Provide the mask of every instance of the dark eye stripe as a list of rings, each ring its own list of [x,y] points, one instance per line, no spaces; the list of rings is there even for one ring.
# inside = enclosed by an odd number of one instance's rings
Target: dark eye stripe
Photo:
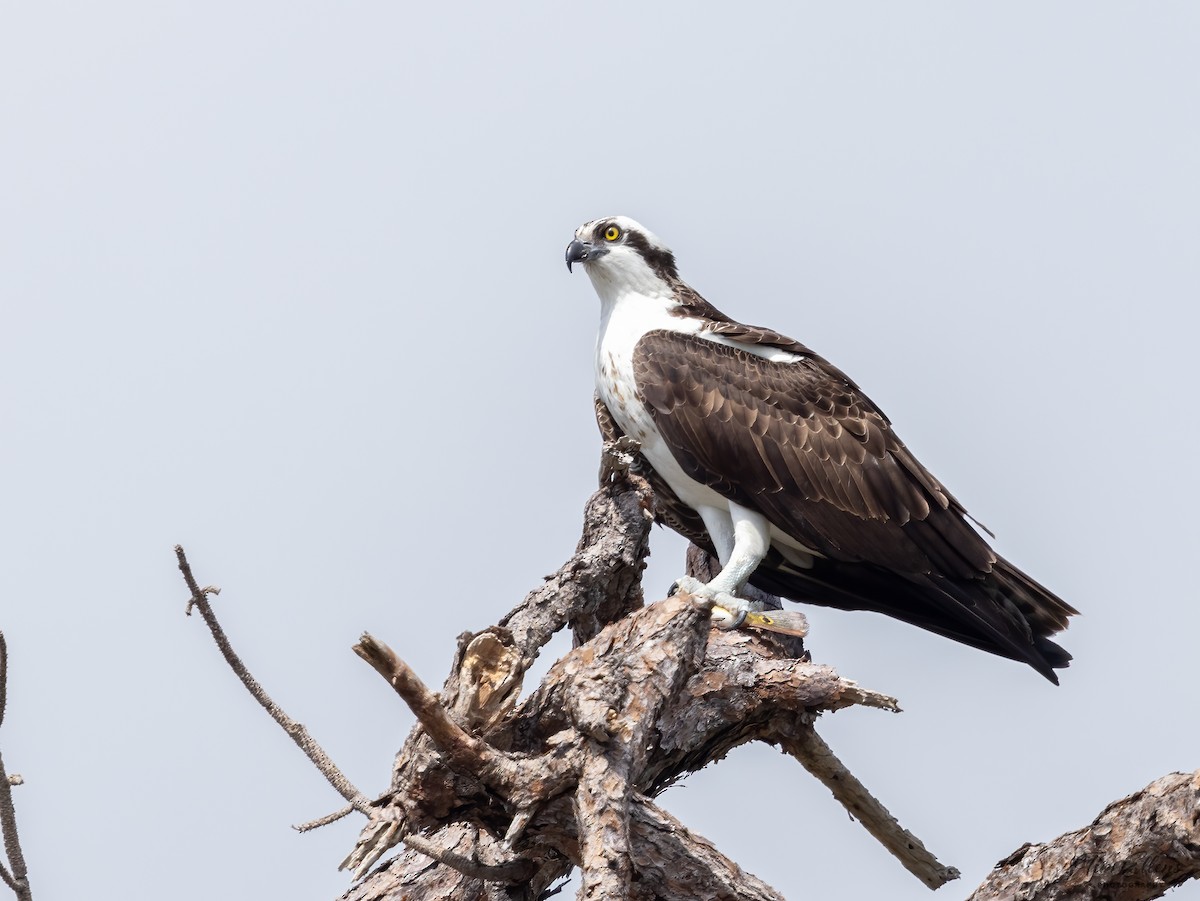
[[[634,230],[625,234],[625,246],[630,247],[637,251],[651,268],[667,281],[679,278],[674,257],[670,251],[663,248],[653,248],[640,232]]]

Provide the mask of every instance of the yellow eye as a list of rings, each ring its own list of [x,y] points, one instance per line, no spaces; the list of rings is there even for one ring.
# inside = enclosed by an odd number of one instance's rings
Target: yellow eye
[[[620,237],[621,233],[620,229],[614,225],[610,225],[606,230],[604,234],[605,239],[610,242],[616,241]]]

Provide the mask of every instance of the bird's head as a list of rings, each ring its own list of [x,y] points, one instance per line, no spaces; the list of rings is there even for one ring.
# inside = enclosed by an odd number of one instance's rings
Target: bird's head
[[[582,264],[598,292],[603,296],[628,290],[646,294],[668,293],[678,277],[674,255],[653,233],[628,217],[616,216],[594,220],[579,227],[566,250],[566,261],[569,271],[576,262]]]

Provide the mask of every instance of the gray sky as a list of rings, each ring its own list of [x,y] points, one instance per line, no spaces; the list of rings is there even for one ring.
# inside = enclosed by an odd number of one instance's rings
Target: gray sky
[[[811,610],[813,657],[902,700],[904,715],[852,710],[827,718],[822,734],[899,818],[966,877],[940,895],[960,898],[1015,847],[1085,824],[1108,802],[1169,771],[1200,767],[1200,717],[1196,716],[1198,425],[1191,411],[1200,273],[1200,9],[1192,3],[528,4],[114,3],[5,5],[0,27],[0,371],[4,486],[0,618],[11,648],[10,708],[0,747],[28,784],[16,792],[26,849],[39,898],[236,897],[333,898],[348,884],[335,867],[358,833],[356,819],[301,837],[288,827],[341,806],[338,798],[236,683],[185,602],[170,546],[183,542],[202,581],[223,586],[218,609],[250,667],[369,795],[382,790],[411,715],[348,647],[365,628],[389,642],[431,683],[443,680],[457,633],[490,624],[570,554],[597,466],[590,360],[598,305],[585,276],[566,274],[562,250],[580,221],[618,212],[638,218],[675,248],[684,278],[730,315],[792,333],[848,371],[890,415],[907,444],[998,537],[998,549],[1085,612],[1062,641],[1077,658],[1056,690],[1030,670],[874,616]],[[664,795],[663,804],[749,869],[793,897],[928,897],[797,764],[761,747],[743,750]],[[658,531],[647,591],[661,594],[682,568],[682,542]]]

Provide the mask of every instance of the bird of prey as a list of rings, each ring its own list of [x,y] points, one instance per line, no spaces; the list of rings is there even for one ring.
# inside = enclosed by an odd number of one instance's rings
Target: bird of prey
[[[602,432],[609,438],[627,436],[640,443],[639,463],[656,493],[656,517],[720,560],[721,571],[707,583],[685,576],[678,585],[714,610],[714,622],[729,629],[740,625],[754,605],[739,596],[747,585],[793,600],[845,609],[876,611],[975,647],[1026,663],[1057,685],[1054,669],[1068,666],[1071,656],[1051,639],[1077,611],[993,551],[960,504],[899,440],[888,418],[849,377],[801,343],[770,329],[737,323],[680,279],[673,253],[652,232],[625,216],[594,220],[579,227],[566,250],[566,265],[582,264],[602,304],[595,358],[596,406]]]

